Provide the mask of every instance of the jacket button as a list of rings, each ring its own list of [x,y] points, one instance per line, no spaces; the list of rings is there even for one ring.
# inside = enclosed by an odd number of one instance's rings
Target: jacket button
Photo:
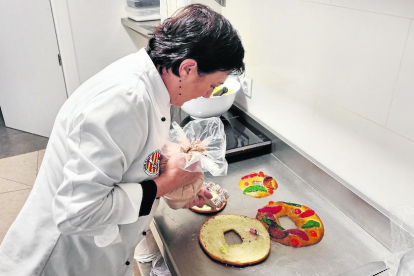
[[[165,116],[164,118],[163,116],[161,119],[162,122],[165,122],[166,120]]]
[[[127,260],[125,264],[128,266],[130,265],[130,262],[128,261]]]
[[[145,236],[146,235],[146,231],[143,231],[142,234],[143,235]]]

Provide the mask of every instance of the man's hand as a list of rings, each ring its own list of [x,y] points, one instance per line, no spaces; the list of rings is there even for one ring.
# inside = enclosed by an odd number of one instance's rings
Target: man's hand
[[[206,188],[202,187],[201,189],[199,194],[195,196],[195,198],[194,198],[187,203],[183,208],[190,208],[194,206],[201,208],[205,205],[205,201],[204,197],[210,200],[213,196],[212,195]],[[201,192],[204,196],[199,195]]]

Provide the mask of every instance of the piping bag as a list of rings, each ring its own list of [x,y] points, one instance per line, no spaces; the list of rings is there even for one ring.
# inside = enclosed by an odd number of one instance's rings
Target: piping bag
[[[228,164],[225,159],[226,141],[226,136],[224,130],[224,126],[220,119],[215,117],[204,119],[198,119],[190,122],[182,128],[175,122],[172,123],[172,128],[169,134],[169,140],[162,149],[163,156],[170,158],[174,155],[181,155],[185,160],[185,165],[181,169],[191,172],[209,172],[214,176],[222,176],[227,175]],[[223,188],[214,186],[210,184],[210,188],[217,192],[218,196],[210,200],[206,198],[201,190],[203,185],[207,188],[208,184],[204,184],[204,174],[193,183],[180,187],[165,195],[163,197],[166,202],[171,208],[176,209],[182,208],[189,202],[198,196],[204,197],[204,203],[214,208],[219,207],[224,201],[228,197],[228,193]],[[161,163],[161,174],[163,165]]]

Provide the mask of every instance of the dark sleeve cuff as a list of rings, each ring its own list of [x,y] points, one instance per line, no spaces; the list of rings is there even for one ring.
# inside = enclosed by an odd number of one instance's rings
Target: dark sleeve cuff
[[[157,188],[156,183],[152,180],[146,180],[141,183],[143,194],[142,200],[139,213],[139,216],[145,216],[150,214],[152,207],[153,204],[155,200],[157,192]]]

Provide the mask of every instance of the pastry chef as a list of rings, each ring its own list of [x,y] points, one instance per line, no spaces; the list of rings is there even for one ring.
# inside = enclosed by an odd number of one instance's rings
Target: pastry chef
[[[241,74],[244,70],[244,50],[237,32],[225,18],[204,5],[194,4],[184,8],[174,17],[168,19],[154,31],[146,48],[118,60],[81,85],[62,107],[56,119],[40,170],[30,195],[0,246],[0,275],[14,276],[39,275],[110,275],[133,275],[132,263],[135,247],[143,238],[157,206],[160,197],[178,187],[192,183],[201,175],[181,170],[183,161],[180,157],[168,159],[162,174],[159,174],[161,154],[160,150],[168,138],[170,123],[170,105],[180,106],[185,102],[201,96],[209,97],[215,87],[223,83],[231,72]],[[203,198],[196,198],[185,206],[203,205]],[[207,198],[212,195],[206,192]]]

